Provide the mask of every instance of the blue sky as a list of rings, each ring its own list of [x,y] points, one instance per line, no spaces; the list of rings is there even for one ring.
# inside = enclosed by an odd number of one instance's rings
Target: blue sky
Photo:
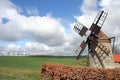
[[[66,31],[68,34],[72,32],[69,30],[70,26],[69,27],[69,22],[73,22],[77,19],[74,18],[74,15],[80,15],[83,13],[80,11],[80,7],[82,3],[82,0],[69,0],[71,1],[67,0],[33,0],[35,1],[31,0],[27,0],[23,1],[17,0],[12,0],[13,3],[21,8],[22,8],[23,11],[20,13],[27,16],[37,15],[42,16],[44,16],[48,14],[52,15],[53,17],[62,19],[62,24],[63,24],[66,29],[67,27]],[[28,14],[26,10],[28,9],[36,9],[38,13],[34,14]]]
[[[107,12],[109,14],[102,29],[104,31],[105,31],[108,36],[115,36],[117,37],[116,42],[116,46],[119,46],[120,44],[119,34],[120,30],[120,22],[119,24],[120,18],[120,5],[120,1],[118,0],[113,1],[111,0],[1,0],[0,3],[0,48],[5,48],[3,49],[7,52],[11,52],[22,50],[28,51],[26,53],[30,51],[35,50],[38,52],[33,55],[39,54],[40,55],[73,55],[74,51],[79,45],[81,43],[82,39],[72,28],[76,20],[84,25],[89,28],[97,14],[99,10],[103,10]],[[119,51],[120,49],[118,48],[117,47],[117,51]],[[113,33],[110,33],[112,29]],[[31,53],[32,55],[34,53],[32,51]],[[116,13],[114,13],[115,11],[116,9]],[[86,52],[87,51],[83,52],[86,53]]]
[[[46,15],[46,13],[53,13],[51,14],[55,17],[57,17],[60,18],[58,17],[65,19],[69,19],[73,18],[74,15],[80,15],[81,13],[79,10],[79,8],[82,2],[82,0],[27,0],[23,1],[19,0],[12,0],[12,2],[19,6],[24,10],[27,8],[37,8],[38,12],[39,10],[39,15],[44,16],[42,15]]]

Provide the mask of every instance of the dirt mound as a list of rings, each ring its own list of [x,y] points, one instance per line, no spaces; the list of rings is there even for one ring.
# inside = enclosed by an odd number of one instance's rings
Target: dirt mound
[[[43,64],[41,70],[41,71],[40,77],[42,78],[56,80],[120,80],[120,69],[101,69],[95,68],[81,67],[71,66],[67,66],[59,64]]]

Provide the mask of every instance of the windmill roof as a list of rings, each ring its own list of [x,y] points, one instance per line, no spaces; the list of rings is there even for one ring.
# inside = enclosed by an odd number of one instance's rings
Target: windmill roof
[[[107,35],[102,31],[100,31],[98,35],[99,39],[98,38],[98,42],[105,43],[109,43],[109,39]]]
[[[100,31],[98,35],[100,38],[101,39],[108,39],[108,36],[102,31]]]
[[[120,54],[113,54],[114,60],[116,62],[120,62]]]

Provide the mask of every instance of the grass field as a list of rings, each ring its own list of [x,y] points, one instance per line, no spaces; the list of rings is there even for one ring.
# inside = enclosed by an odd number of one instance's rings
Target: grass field
[[[32,57],[28,56],[30,57],[26,56],[28,57],[23,57],[17,56],[19,57],[13,56],[0,56],[0,80],[40,80],[40,76],[39,78],[40,73],[40,69],[42,64],[47,63],[55,63],[67,65],[76,66],[86,66],[85,62],[86,58],[87,57],[81,57],[80,61],[75,61],[77,60],[73,57],[62,57],[58,56],[60,57],[46,56]]]

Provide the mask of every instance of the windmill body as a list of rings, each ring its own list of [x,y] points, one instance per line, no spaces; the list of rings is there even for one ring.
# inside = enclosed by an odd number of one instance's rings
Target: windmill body
[[[98,35],[99,36],[98,43],[99,47],[97,46],[94,51],[89,51],[88,54],[89,58],[88,56],[88,63],[89,67],[105,68],[115,68],[114,63],[114,61],[112,53],[112,49],[111,42],[110,42],[108,37],[101,31]],[[102,47],[103,50],[101,50]]]
[[[88,55],[89,59],[88,60],[88,64],[90,67],[105,68],[115,68],[114,66],[114,62],[113,58],[112,53],[111,41],[110,38],[107,37],[105,33],[101,31],[102,26],[107,16],[107,13],[103,11],[99,11],[99,13],[98,14],[94,20],[93,24],[91,25],[90,29],[89,29],[80,23],[78,22],[77,21],[74,27],[74,29],[81,37],[85,36],[87,37],[86,40],[83,41],[75,52],[75,54],[78,54],[77,58],[78,60],[80,56],[83,52],[87,45],[88,45]]]

